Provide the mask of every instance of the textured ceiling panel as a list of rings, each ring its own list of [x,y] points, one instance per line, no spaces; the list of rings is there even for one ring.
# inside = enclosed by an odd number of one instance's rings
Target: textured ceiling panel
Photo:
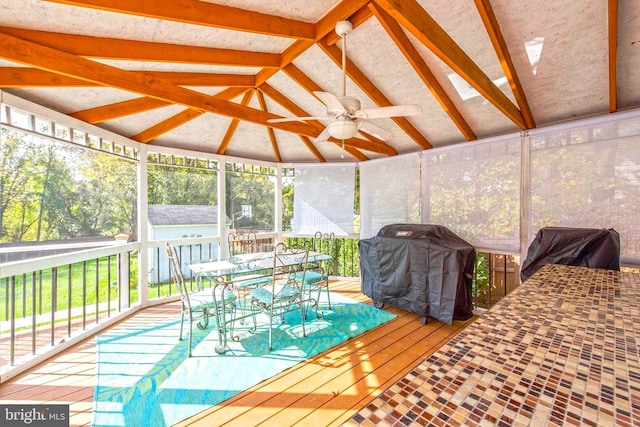
[[[550,123],[605,112],[608,106],[607,89],[607,10],[605,1],[576,2],[536,0],[524,2],[500,2],[494,7],[534,115],[538,123]]]
[[[49,88],[43,89],[39,88],[26,90],[24,89],[9,89],[5,91],[13,94],[57,111],[67,114],[104,104],[109,104],[137,98],[139,95],[117,89],[105,87],[85,88],[75,88]]]

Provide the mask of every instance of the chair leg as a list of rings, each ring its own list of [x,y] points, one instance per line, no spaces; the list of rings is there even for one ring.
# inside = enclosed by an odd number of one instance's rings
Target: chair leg
[[[183,337],[183,328],[185,315],[184,310],[181,313],[181,320],[180,331],[179,340],[182,341]]]
[[[269,351],[272,351],[272,340],[273,320],[273,308],[272,306],[270,311],[269,318],[269,326],[268,337]]]
[[[326,288],[328,304],[328,308],[331,310],[330,294],[329,289],[329,279],[327,276],[326,283]]]
[[[306,337],[305,323],[305,319],[306,315],[303,306],[304,300],[303,302],[304,297],[302,293],[300,296],[299,307],[301,311],[301,322],[303,334],[303,337]],[[316,301],[316,305],[317,307],[317,303]]]
[[[192,346],[193,326],[193,318],[191,313],[190,312],[189,319],[189,346],[188,357],[191,357],[192,353]]]

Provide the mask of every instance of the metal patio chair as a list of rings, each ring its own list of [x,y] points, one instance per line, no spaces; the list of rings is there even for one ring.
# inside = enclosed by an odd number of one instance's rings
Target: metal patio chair
[[[273,350],[273,333],[274,325],[285,323],[285,315],[296,310],[300,310],[301,323],[303,336],[307,336],[304,324],[305,316],[305,303],[311,303],[316,304],[315,300],[306,299],[303,290],[304,278],[308,260],[308,250],[294,247],[288,248],[284,243],[280,243],[274,248],[272,282],[268,285],[251,290],[251,303],[255,325],[257,313],[265,313],[269,320],[269,351]]]
[[[319,305],[323,288],[326,292],[329,311],[331,309],[331,305],[329,287],[329,278],[331,267],[333,260],[325,261],[318,263],[313,263],[308,266],[304,275],[304,279],[301,277],[296,278],[301,282],[303,279],[305,293],[310,294],[317,291],[317,297],[315,300]],[[313,247],[315,251],[323,253],[332,257],[332,259],[334,255],[336,238],[334,233],[324,233],[317,231],[314,236]]]
[[[233,263],[233,258],[242,254],[253,253],[257,252],[257,237],[255,233],[229,233],[227,237],[230,259]],[[245,277],[240,277],[240,280],[234,282],[233,286],[237,293],[239,298],[243,299],[247,297],[252,289],[271,283],[272,277],[268,275],[252,274]]]
[[[201,281],[197,281],[199,288],[195,291],[190,291],[187,287],[182,271],[180,257],[175,246],[166,243],[165,247],[169,261],[171,280],[178,290],[181,300],[181,316],[180,335],[179,339],[183,340],[183,331],[186,317],[189,322],[189,351],[188,356],[191,357],[192,351],[192,333],[194,321],[199,329],[206,329],[209,323],[210,317],[217,318],[220,310],[224,310],[232,316],[235,314],[235,302],[237,298],[232,292],[228,291],[223,287],[218,287],[206,289],[201,287]],[[216,298],[214,301],[214,294]]]

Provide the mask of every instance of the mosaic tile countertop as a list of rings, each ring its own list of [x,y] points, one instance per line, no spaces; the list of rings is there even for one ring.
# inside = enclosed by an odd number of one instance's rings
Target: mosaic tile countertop
[[[640,355],[637,341],[640,337],[640,275],[606,270],[556,265],[547,265],[435,353],[351,418],[345,425],[378,426],[547,426],[640,426]]]

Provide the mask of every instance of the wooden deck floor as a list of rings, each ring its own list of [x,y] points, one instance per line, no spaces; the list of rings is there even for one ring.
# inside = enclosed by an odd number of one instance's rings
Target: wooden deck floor
[[[419,316],[385,305],[384,309],[396,314],[397,318],[287,370],[224,402],[178,424],[184,426],[331,426],[340,425],[368,403],[375,396],[396,382],[429,355],[473,321],[457,322],[450,326],[431,320],[424,326]],[[0,403],[27,403],[31,404],[52,403],[70,404],[71,426],[90,426],[96,364],[95,338],[90,338],[18,377],[0,385]],[[179,304],[169,303],[142,310],[114,327],[153,322],[179,313]],[[361,293],[359,280],[332,280],[331,289],[354,299],[371,303],[370,299]]]

